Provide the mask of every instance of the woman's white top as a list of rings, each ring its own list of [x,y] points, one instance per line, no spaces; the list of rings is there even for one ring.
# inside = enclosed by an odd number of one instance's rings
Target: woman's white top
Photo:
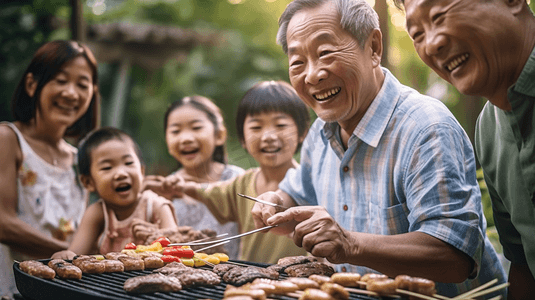
[[[9,126],[17,135],[23,157],[21,165],[18,171],[17,185],[18,193],[18,203],[17,212],[20,219],[45,235],[63,240],[70,240],[81,219],[85,209],[87,196],[86,191],[79,180],[76,169],[76,160],[71,168],[65,169],[50,164],[35,153],[24,138],[22,134],[14,124],[7,122],[0,122],[0,126]],[[21,261],[32,258],[12,250],[4,244],[0,244],[0,295],[11,295],[17,292],[13,275],[13,260]],[[77,151],[76,147],[69,145],[76,159]]]

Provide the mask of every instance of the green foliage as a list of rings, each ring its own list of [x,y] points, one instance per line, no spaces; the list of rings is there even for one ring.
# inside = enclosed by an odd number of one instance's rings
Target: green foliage
[[[477,170],[477,178],[481,192],[481,198],[483,211],[486,218],[488,227],[494,227],[494,221],[493,216],[492,205],[488,189],[484,180],[483,170],[481,168]]]

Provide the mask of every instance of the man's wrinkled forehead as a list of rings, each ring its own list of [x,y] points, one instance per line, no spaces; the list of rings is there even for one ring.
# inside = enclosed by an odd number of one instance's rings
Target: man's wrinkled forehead
[[[405,7],[407,23],[406,21],[406,27],[409,28],[412,24],[413,21],[411,17],[410,17],[414,11],[414,10],[419,9],[428,9],[433,6],[437,4],[436,3],[440,1],[441,0],[404,0],[403,2]]]

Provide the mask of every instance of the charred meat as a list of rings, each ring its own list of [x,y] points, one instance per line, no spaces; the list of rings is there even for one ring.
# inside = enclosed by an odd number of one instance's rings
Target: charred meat
[[[292,277],[308,277],[311,275],[316,274],[321,275],[330,276],[335,273],[334,269],[330,266],[324,263],[318,262],[309,262],[307,263],[294,265],[290,266],[285,269],[285,273]]]
[[[157,273],[143,276],[139,276],[130,278],[125,281],[124,286],[124,290],[129,293],[141,293],[164,292],[176,292],[182,289],[182,286],[179,279],[171,276],[167,276]]]

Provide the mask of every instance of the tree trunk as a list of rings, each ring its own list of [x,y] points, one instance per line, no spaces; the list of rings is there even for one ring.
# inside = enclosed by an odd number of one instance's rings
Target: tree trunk
[[[392,71],[391,66],[388,59],[388,50],[390,46],[389,33],[389,23],[390,19],[388,11],[388,5],[386,0],[375,0],[375,10],[379,17],[379,22],[383,37],[382,36],[383,43],[382,66]]]

